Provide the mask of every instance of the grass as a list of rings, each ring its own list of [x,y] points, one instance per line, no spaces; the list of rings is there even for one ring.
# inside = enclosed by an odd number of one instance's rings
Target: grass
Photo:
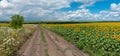
[[[49,56],[48,49],[45,49],[46,56]]]
[[[45,44],[46,43],[46,39],[45,38],[44,33],[45,32],[41,31],[42,40]]]
[[[44,33],[41,29],[41,35],[43,43],[44,41],[45,47],[45,52],[46,56],[49,56],[48,50],[48,46],[46,42],[47,42],[44,35]]]

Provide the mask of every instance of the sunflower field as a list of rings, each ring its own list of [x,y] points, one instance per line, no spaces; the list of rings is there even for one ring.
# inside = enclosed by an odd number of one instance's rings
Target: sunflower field
[[[73,24],[42,24],[42,26],[57,33],[58,34],[64,37],[65,39],[74,44],[80,49],[84,51],[90,55],[91,56],[120,56],[120,23],[118,22],[109,22],[107,23],[89,23]]]
[[[22,28],[18,29],[13,29],[9,27],[5,26],[0,26],[0,56],[13,56],[14,55],[13,52],[14,54],[17,49],[18,51],[18,49],[29,37],[29,36],[33,35],[32,34],[35,30],[37,26],[36,25],[28,24],[29,25],[24,25]]]
[[[9,24],[7,23],[0,23],[0,26],[9,26]]]

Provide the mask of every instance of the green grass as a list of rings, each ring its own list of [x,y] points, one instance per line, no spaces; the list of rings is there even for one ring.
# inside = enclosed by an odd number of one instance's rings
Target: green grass
[[[45,44],[46,43],[46,39],[45,38],[44,33],[45,32],[41,31],[42,40]]]
[[[44,45],[46,49],[45,50],[45,55],[48,56],[49,56],[48,49],[48,45],[44,35],[44,33],[41,29],[41,33],[42,41],[43,41],[45,45]]]
[[[46,56],[49,56],[48,49],[45,49]]]

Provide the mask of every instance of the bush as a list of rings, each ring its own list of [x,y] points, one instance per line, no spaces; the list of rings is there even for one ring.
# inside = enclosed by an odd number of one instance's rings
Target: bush
[[[10,27],[14,28],[15,29],[21,28],[23,24],[24,20],[24,17],[17,14],[14,15],[10,18],[12,19],[10,23]]]

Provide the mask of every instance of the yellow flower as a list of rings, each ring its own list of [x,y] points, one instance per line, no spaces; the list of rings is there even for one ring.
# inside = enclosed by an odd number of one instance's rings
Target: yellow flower
[[[107,28],[106,27],[105,32],[109,32],[109,29]]]
[[[109,37],[109,34],[105,34],[106,37]]]
[[[99,34],[96,34],[96,37],[99,37]]]
[[[117,30],[114,28],[113,27],[112,32],[115,32]]]
[[[82,30],[82,33],[85,33],[85,30]]]
[[[116,35],[112,35],[112,38],[116,38]]]
[[[120,28],[118,28],[117,31],[120,32]]]
[[[75,28],[74,31],[80,31],[80,28]]]
[[[88,33],[88,36],[92,35],[90,34],[92,33]]]
[[[11,35],[13,36],[17,33],[14,32],[13,31]]]

